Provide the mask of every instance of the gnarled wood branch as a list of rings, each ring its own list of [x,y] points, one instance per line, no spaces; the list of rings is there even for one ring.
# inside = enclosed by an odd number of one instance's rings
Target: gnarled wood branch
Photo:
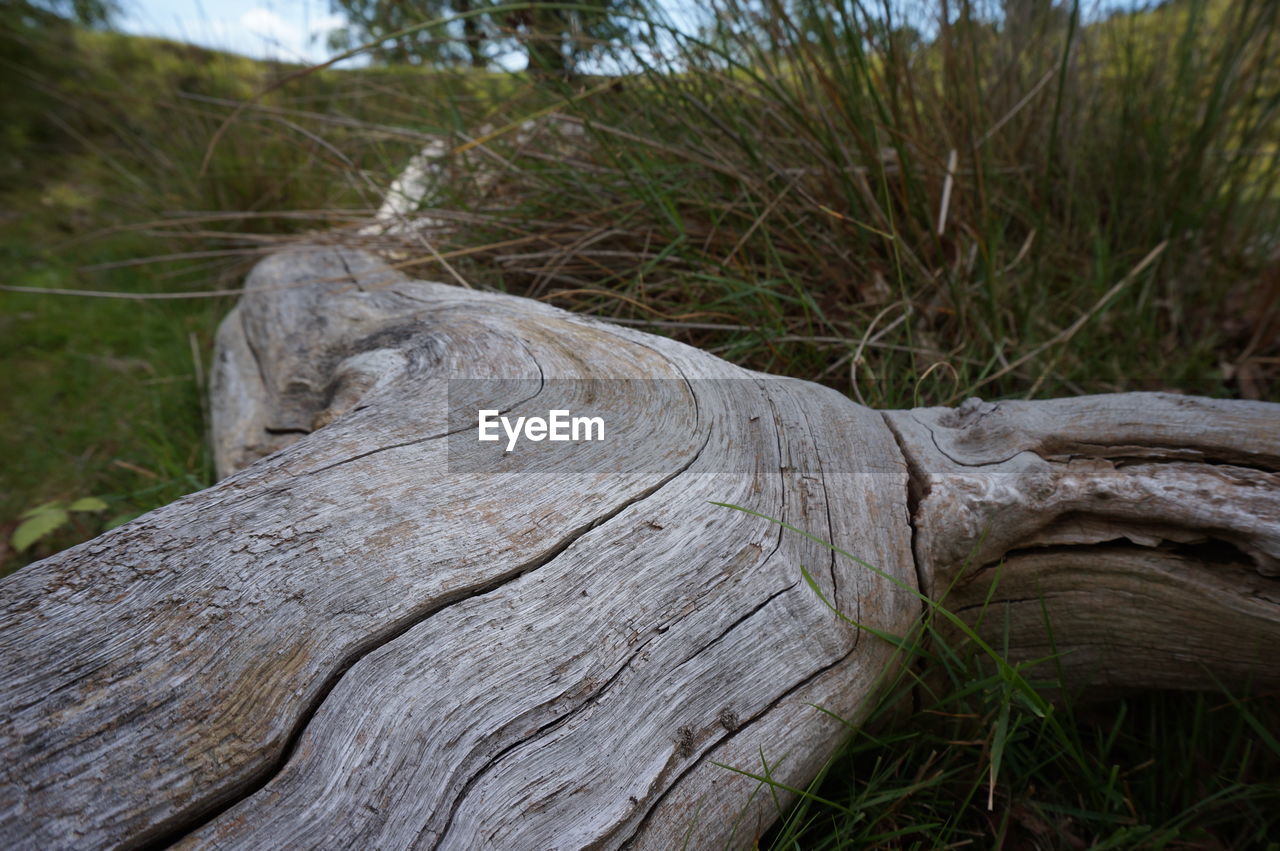
[[[803,786],[864,711],[893,648],[839,619],[801,578],[806,568],[824,598],[860,623],[903,634],[921,612],[916,586],[965,609],[981,601],[997,572],[1018,652],[1043,656],[1043,596],[1070,676],[1087,685],[1199,685],[1205,659],[1222,681],[1280,682],[1280,670],[1265,652],[1280,634],[1280,598],[1275,590],[1280,406],[1139,394],[1034,403],[968,403],[960,408],[874,413],[821,386],[748,372],[686,346],[521,299],[409,280],[356,251],[307,249],[265,260],[220,333],[213,392],[218,484],[18,573],[0,585],[1,838],[7,847],[140,846],[582,847],[748,845],[777,816],[776,802],[744,771]],[[519,463],[456,435],[480,408],[530,413],[583,405],[609,410],[613,451],[574,466],[555,453],[526,452]],[[861,557],[879,574],[749,512],[780,519]]]
[[[1007,637],[1012,662],[1055,656],[1054,668],[1070,681],[1103,692],[1134,687],[1205,688],[1275,677],[1280,580],[1280,417],[1277,405],[1149,393],[1132,393],[1032,402],[967,402],[959,408],[887,412],[912,470],[914,551],[924,591],[959,612],[981,612],[987,638]]]

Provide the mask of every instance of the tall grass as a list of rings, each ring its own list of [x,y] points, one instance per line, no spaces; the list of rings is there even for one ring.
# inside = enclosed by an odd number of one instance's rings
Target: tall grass
[[[463,256],[473,280],[663,329],[749,365],[829,382],[876,405],[953,400],[972,392],[997,395],[1133,388],[1169,388],[1254,395],[1273,392],[1277,288],[1250,287],[1276,265],[1279,75],[1274,64],[1278,7],[1271,3],[1173,3],[1154,11],[1087,20],[1079,7],[1046,6],[1022,17],[1005,17],[967,2],[940,2],[905,19],[896,8],[847,3],[716,0],[701,35],[659,34],[613,60],[641,71],[618,86],[583,97],[591,81],[563,93],[564,105],[538,145],[517,133],[502,134],[453,164],[490,158],[506,167],[482,188],[465,168],[433,204],[474,215],[465,228],[436,235]]]
[[[1269,732],[1280,718],[1280,703],[1221,694],[1131,696],[1107,703],[1089,702],[1091,683],[1067,679],[1057,661],[1072,643],[1067,635],[1057,655],[1015,664],[1005,658],[1011,642],[1007,627],[1000,642],[981,637],[1002,620],[996,577],[987,594],[988,603],[959,615],[948,609],[945,590],[933,600],[833,544],[773,518],[757,515],[818,543],[920,598],[923,614],[903,636],[890,635],[852,620],[824,596],[805,567],[800,570],[808,586],[841,620],[895,646],[896,659],[864,699],[865,718],[849,726],[850,738],[807,789],[771,788],[775,800],[798,797],[797,804],[783,811],[761,846],[774,849],[1011,847],[1016,848],[1275,848],[1280,825],[1280,744]],[[767,763],[759,766],[725,766],[773,787]]]
[[[21,96],[6,102],[6,126],[0,155],[0,209],[5,212],[0,244],[5,286],[133,295],[137,301],[0,291],[0,458],[0,575],[90,537],[109,526],[213,483],[206,450],[205,377],[216,326],[233,298],[150,299],[163,294],[236,290],[253,261],[291,238],[320,238],[367,219],[389,178],[426,139],[460,122],[453,109],[424,109],[422,103],[445,105],[480,116],[485,104],[513,87],[500,75],[434,76],[372,68],[358,73],[308,73],[181,44],[67,28],[3,32],[5,50],[41,59],[19,64],[0,59],[0,70]],[[106,498],[110,511],[83,515],[21,554],[7,546],[23,512],[49,501],[67,502],[86,496]]]
[[[1273,848],[1280,825],[1280,751],[1255,731],[1274,728],[1280,716],[1275,700],[1243,700],[1228,694],[1143,694],[1092,704],[1076,695],[1047,704],[1059,683],[1010,680],[998,657],[938,626],[937,618],[927,619],[910,639],[920,661],[894,679],[865,722],[850,728],[850,738],[794,806],[783,813],[760,847],[776,849],[989,847],[994,848]]]

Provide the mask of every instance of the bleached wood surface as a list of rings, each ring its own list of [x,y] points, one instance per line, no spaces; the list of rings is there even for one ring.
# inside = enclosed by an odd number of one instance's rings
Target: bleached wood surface
[[[1278,611],[1280,604],[1280,406],[1263,402],[1227,401],[1159,393],[1129,393],[1040,401],[984,402],[973,398],[957,409],[933,408],[885,413],[912,468],[914,552],[923,590],[957,612],[982,613],[983,633],[1003,645],[1007,633],[1013,662],[1058,655],[1055,665],[1069,679],[1103,691],[1135,687],[1216,688],[1228,682],[1273,681],[1280,677]]]
[[[885,580],[759,518],[708,503],[727,501],[790,521],[862,554],[905,582],[913,581],[906,522],[906,470],[880,417],[818,386],[755,376],[679,344],[575,317],[531,302],[388,277],[357,255],[328,252],[277,257],[258,267],[250,294],[225,324],[217,363],[220,457],[270,450],[327,420],[325,428],[204,491],[19,573],[3,584],[4,844],[8,846],[110,845],[179,837],[238,800],[187,840],[198,845],[558,847],[643,840],[660,847],[677,835],[746,843],[775,816],[771,798],[715,761],[759,773],[762,752],[780,781],[804,782],[838,742],[842,727],[810,703],[850,717],[889,657],[886,648],[843,625],[800,580],[806,564],[832,599],[882,629],[904,630],[915,609]],[[670,457],[603,474],[447,474],[443,378],[541,376],[736,379],[692,384],[683,398],[617,399],[617,434],[662,428]],[[498,398],[494,407],[520,407],[522,399]],[[268,290],[310,278],[315,286]]]
[[[1132,395],[1043,403],[968,403],[955,411],[871,412],[818,385],[753,374],[683,345],[520,299],[407,280],[360,252],[308,249],[265,260],[220,333],[214,385],[214,442],[221,483],[27,569],[0,583],[0,846],[38,848],[182,843],[186,847],[748,847],[778,813],[773,795],[731,767],[803,786],[845,734],[835,714],[856,723],[892,655],[887,644],[842,623],[801,580],[801,565],[842,612],[879,629],[903,634],[921,610],[910,592],[809,540],[717,502],[732,503],[791,523],[856,554],[907,586],[981,588],[1006,556],[998,590],[1031,650],[1043,639],[1025,601],[1043,589],[1072,629],[1054,628],[1061,649],[1130,658],[1126,685],[1196,684],[1198,662],[1224,652],[1223,679],[1277,681],[1275,578],[1279,406]],[[661,434],[660,449],[589,469],[483,467],[485,456],[451,453],[448,378],[497,378],[455,405],[544,414],[551,383],[560,378],[669,379],[597,385],[619,440]],[[1189,643],[1181,623],[1207,630],[1218,618],[1232,621]],[[556,406],[590,401],[557,384]]]

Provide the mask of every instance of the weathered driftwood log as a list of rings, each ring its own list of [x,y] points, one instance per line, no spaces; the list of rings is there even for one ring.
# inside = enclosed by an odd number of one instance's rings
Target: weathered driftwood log
[[[921,613],[916,587],[974,615],[989,595],[999,614],[983,620],[1025,658],[1046,656],[1045,610],[1067,675],[1086,687],[1280,683],[1274,650],[1280,632],[1280,406],[1149,394],[876,413],[816,385],[750,373],[686,346],[521,299],[408,280],[358,252],[310,249],[264,261],[220,333],[214,388],[214,439],[221,483],[18,573],[0,586],[0,845],[35,848],[181,844],[188,847],[745,847],[776,817],[779,800],[748,774],[802,786],[864,712],[893,648],[839,619],[802,577],[803,565],[826,601],[860,623],[901,635]],[[477,410],[533,415],[580,408],[607,412],[608,437],[592,455],[545,443],[513,450],[474,440]],[[777,518],[857,555],[877,572],[749,512]]]

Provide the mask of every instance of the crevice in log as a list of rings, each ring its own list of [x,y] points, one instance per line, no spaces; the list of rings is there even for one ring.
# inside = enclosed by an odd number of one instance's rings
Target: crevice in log
[[[357,290],[363,292],[364,289],[359,279],[351,268],[344,253],[336,252],[337,256],[341,264],[354,285],[356,286]]]
[[[630,667],[634,661],[657,636],[668,630],[664,628],[655,631],[634,649],[613,674],[596,690],[584,698],[579,705],[543,725],[531,734],[511,743],[492,757],[468,779],[451,803],[448,816],[440,830],[440,835],[431,847],[433,851],[444,843],[458,811],[466,799],[470,790],[512,751],[553,731],[574,719],[578,714],[598,702]],[[747,614],[737,619],[713,639],[672,668],[673,671],[700,655],[764,609],[780,596],[796,587],[798,583],[794,582],[770,595]]]
[[[1043,595],[1032,597],[1002,598],[994,598],[980,602],[961,606],[951,610],[957,617],[972,611],[990,609],[1002,604],[1015,604],[1031,602],[1039,603],[1044,601],[1046,597]]]
[[[753,617],[769,605],[778,597],[795,587],[798,583],[793,582],[768,596],[748,612],[737,619],[713,638],[688,655],[673,667],[673,671],[677,670],[702,654],[721,641],[741,625]],[[769,559],[777,552],[776,548],[770,555],[761,559],[762,563],[768,563]]]
[[[929,478],[920,467],[919,462],[914,453],[909,450],[908,445],[893,419],[882,411],[881,416],[894,440],[907,468],[906,495],[907,515],[906,519],[910,532],[911,555],[916,574],[917,586],[921,594],[928,596],[932,594],[933,589],[929,587],[922,566],[922,555],[919,550],[918,512],[923,501],[929,494],[931,489]],[[922,602],[922,614],[926,605]]]
[[[1162,442],[1143,443],[1138,441],[1108,444],[1056,439],[1051,435],[1046,435],[1004,457],[978,462],[957,458],[943,447],[932,423],[912,412],[911,418],[927,432],[937,452],[956,466],[971,469],[980,469],[1005,464],[1025,452],[1030,452],[1049,462],[1065,462],[1075,459],[1109,460],[1118,468],[1130,464],[1191,463],[1219,466],[1237,467],[1257,472],[1274,473],[1280,470],[1280,457],[1266,454],[1246,454],[1221,445],[1210,448],[1190,448]],[[968,422],[962,426],[951,425],[939,418],[939,424],[951,427],[968,427],[973,424]],[[997,402],[990,412],[1000,408]]]
[[[245,325],[246,311],[237,307],[237,318],[245,345],[253,359],[259,381],[265,389],[270,386],[266,369],[259,350],[249,329]]]
[[[714,739],[681,771],[662,790],[638,821],[635,828],[616,845],[620,848],[629,847],[644,831],[648,822],[668,795],[677,788],[690,773],[701,766],[710,754],[732,740],[740,733],[749,729],[751,725],[776,709],[781,703],[819,678],[844,663],[857,651],[852,646],[847,652],[827,665],[817,669],[801,680],[793,684],[757,713],[744,720],[740,719],[736,728]],[[612,835],[602,836],[602,842],[612,839]],[[724,847],[731,847],[732,836]],[[662,783],[663,778],[660,774],[656,781]],[[725,772],[734,770],[726,767]]]
[[[1138,520],[1117,522],[1108,518],[1100,507],[1091,510],[1063,512],[1035,531],[1038,537],[1055,537],[1056,532],[1079,528],[1092,523],[1107,522],[1114,530],[1114,537],[1075,543],[1014,545],[994,558],[958,577],[956,584],[960,586],[968,585],[1005,561],[1021,555],[1060,552],[1078,552],[1087,547],[1131,548],[1136,552],[1156,550],[1173,553],[1207,565],[1231,565],[1268,579],[1280,580],[1280,576],[1270,570],[1263,556],[1251,554],[1240,545],[1240,539],[1232,540],[1222,535],[1233,531],[1206,527],[1182,527],[1158,520],[1145,523]],[[1102,493],[1094,497],[1105,502],[1112,498],[1110,494]]]
[[[490,758],[468,778],[450,804],[449,812],[437,838],[430,846],[432,850],[439,848],[448,835],[458,811],[475,785],[512,751],[562,726],[584,709],[597,702],[631,665],[635,659],[649,644],[656,635],[651,635],[638,645],[627,658],[600,688],[584,699],[582,703],[538,728],[529,735],[518,739],[500,750]],[[414,847],[418,846],[429,825],[425,825],[419,835]]]
[[[919,542],[918,512],[923,501],[929,496],[931,489],[930,479],[921,468],[918,460],[913,452],[909,451],[905,438],[888,412],[880,412],[881,419],[886,425],[906,466],[906,522],[909,530],[910,552],[916,580],[916,586],[920,594],[932,599],[933,591],[927,578]],[[924,708],[924,697],[919,686],[910,689],[911,707],[913,714],[917,714]],[[922,682],[922,676],[926,669],[926,661],[922,657],[908,661],[907,666],[915,670],[918,682]],[[923,599],[920,603],[920,619],[928,617],[929,607]]]
[[[1225,571],[1232,571],[1240,597],[1257,597],[1273,590],[1280,591],[1280,578],[1258,572],[1252,558],[1233,543],[1217,538],[1209,538],[1203,541],[1188,543],[1166,540],[1156,547],[1139,544],[1123,537],[1080,545],[1057,545],[1021,547],[1009,551],[998,561],[981,566],[958,580],[957,588],[970,588],[995,570],[1008,567],[1016,568],[1018,559],[1040,556],[1078,556],[1082,554],[1094,554],[1100,563],[1113,564],[1131,557],[1158,556],[1163,555],[1177,557],[1183,565],[1192,565],[1218,575]],[[988,606],[1042,601],[1044,596],[1001,598],[958,606],[951,611],[958,615]]]
[[[1130,464],[1151,464],[1185,462],[1215,466],[1237,467],[1257,472],[1274,473],[1280,470],[1280,457],[1265,455],[1248,455],[1233,451],[1228,447],[1220,446],[1209,449],[1191,449],[1165,443],[1149,443],[1099,444],[1075,442],[1056,443],[1051,440],[1044,440],[1032,450],[1048,461],[1068,461],[1074,459],[1105,459],[1114,462],[1118,467]]]
[[[1249,595],[1257,595],[1273,587],[1280,589],[1280,577],[1259,571],[1255,560],[1233,543],[1224,539],[1209,537],[1202,541],[1182,542],[1164,539],[1156,547],[1137,543],[1121,535],[1113,539],[1076,545],[1066,544],[1017,547],[1006,552],[998,560],[984,564],[961,576],[955,583],[955,589],[965,589],[982,582],[986,576],[1021,558],[1030,556],[1077,555],[1096,552],[1100,560],[1111,558],[1123,559],[1127,555],[1171,555],[1211,572],[1233,571],[1237,573],[1236,580]],[[970,610],[982,604],[968,604],[952,610],[956,614]],[[1024,601],[994,600],[990,603]]]
[[[1264,578],[1280,582],[1280,577],[1268,576],[1256,570],[1256,563],[1251,557],[1232,542],[1216,538],[1210,537],[1203,541],[1182,543],[1174,541],[1166,541],[1167,549],[1206,565],[1231,565],[1250,569]]]
[[[311,703],[301,711],[279,756],[240,786],[229,789],[225,795],[213,801],[203,801],[204,806],[176,816],[168,822],[158,824],[125,847],[148,851],[169,847],[214,821],[237,804],[255,794],[266,786],[279,774],[295,753],[300,739],[320,708],[346,673],[363,658],[379,648],[396,640],[412,629],[455,603],[489,594],[509,583],[552,562],[581,538],[631,507],[649,498],[688,470],[699,458],[710,440],[709,431],[701,446],[683,465],[657,483],[586,524],[571,531],[544,555],[480,586],[461,590],[440,600],[439,604],[389,627],[352,649],[327,678]]]
[[[961,580],[961,584],[966,585],[1004,563],[1026,556],[1063,554],[1074,555],[1095,550],[1102,556],[1123,558],[1125,554],[1140,555],[1152,554],[1177,556],[1185,562],[1198,565],[1209,571],[1235,570],[1241,574],[1241,578],[1265,587],[1280,586],[1280,577],[1258,572],[1255,560],[1231,541],[1208,536],[1204,541],[1182,542],[1166,539],[1154,547],[1136,543],[1122,536],[1114,539],[1079,545],[1057,545],[1021,547],[1010,550],[997,562],[985,565]]]
[[[831,514],[831,501],[826,492],[826,470],[822,454],[818,448],[821,443],[814,431],[812,421],[806,416],[806,423],[812,443],[819,473],[818,481],[822,489],[822,499],[826,524],[826,541],[834,546],[834,525]],[[840,593],[841,589],[838,579],[837,554],[833,549],[828,549],[828,568],[832,590],[831,598],[833,603],[840,611],[844,611]],[[864,622],[860,595],[854,595],[855,620],[859,623]],[[862,630],[857,630],[854,635],[854,648],[862,638]]]

